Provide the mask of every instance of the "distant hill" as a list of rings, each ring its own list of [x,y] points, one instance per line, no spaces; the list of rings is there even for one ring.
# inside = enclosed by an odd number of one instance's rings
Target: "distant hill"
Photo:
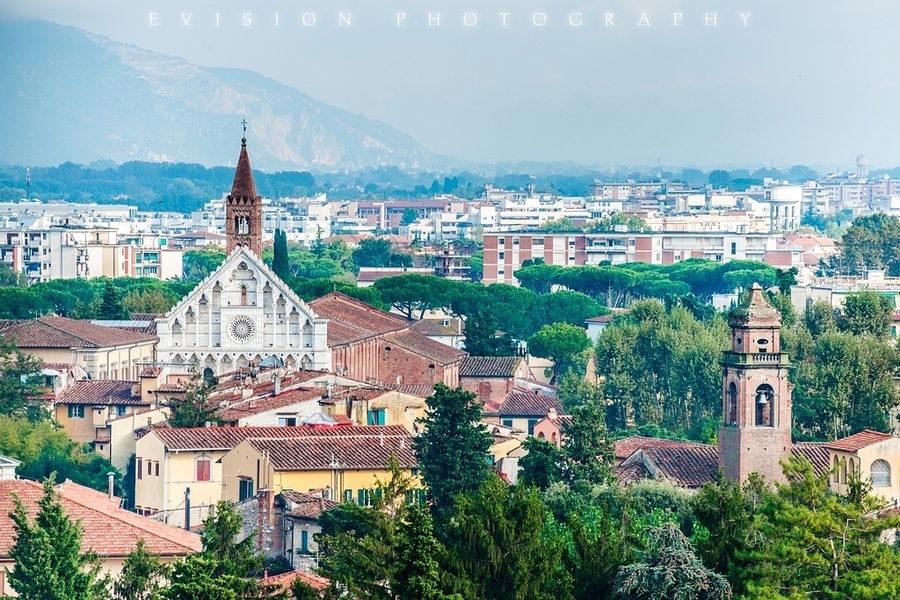
[[[355,169],[369,166],[394,165],[404,168],[433,165],[444,161],[426,151],[410,137],[385,124],[319,102],[297,90],[250,71],[201,67],[181,59],[122,44],[81,30],[44,21],[0,21],[0,110],[3,142],[0,146],[0,160],[14,164],[53,165],[68,161],[84,163],[100,159],[192,162],[207,165],[225,165],[237,158],[240,115],[249,118],[253,166],[268,169]]]

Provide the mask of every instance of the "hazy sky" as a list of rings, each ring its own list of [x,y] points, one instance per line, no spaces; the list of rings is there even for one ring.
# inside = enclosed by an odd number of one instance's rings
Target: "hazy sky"
[[[640,164],[723,166],[809,164],[821,169],[850,168],[857,153],[867,154],[871,168],[900,165],[900,88],[900,1],[883,0],[1,0],[0,13],[45,18],[203,65],[248,68],[298,89],[321,101],[389,123],[434,152],[480,161],[569,161],[595,165]],[[440,13],[440,24],[428,26],[429,13]],[[350,26],[341,25],[339,13],[349,14]],[[715,26],[707,25],[707,13],[715,13]],[[397,27],[397,12],[407,15]]]

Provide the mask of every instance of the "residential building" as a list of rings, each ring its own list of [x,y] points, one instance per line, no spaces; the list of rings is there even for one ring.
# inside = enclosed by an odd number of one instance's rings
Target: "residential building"
[[[112,454],[110,420],[133,415],[154,408],[152,397],[141,397],[139,382],[110,380],[83,380],[73,382],[57,399],[53,404],[53,418],[66,432],[72,440],[88,444],[100,455],[111,460]]]
[[[48,316],[32,320],[10,320],[0,321],[0,334],[7,338],[14,338],[18,347],[24,351],[40,358],[46,363],[69,364],[77,365],[85,371],[91,379],[137,379],[143,365],[152,364],[156,357],[156,346],[158,339],[155,335],[134,332],[119,328],[96,325],[86,321],[75,320],[57,316]]]
[[[135,509],[141,514],[148,515],[172,525],[183,526],[188,515],[192,524],[198,524],[209,514],[210,508],[223,497],[223,475],[221,459],[244,440],[254,436],[269,439],[295,437],[301,433],[308,436],[326,435],[328,430],[299,427],[230,427],[174,428],[160,427],[152,428],[136,441]]]
[[[887,503],[896,503],[900,498],[900,439],[896,435],[867,430],[831,442],[826,442],[825,446],[829,452],[830,465],[833,471],[829,481],[830,488],[839,494],[846,495],[849,491],[850,480],[855,471],[861,481],[869,481],[872,486],[872,494],[881,498]]]
[[[425,417],[426,409],[425,399],[431,392],[431,386],[417,386],[425,389],[414,394],[395,389],[391,390],[377,387],[370,387],[353,389],[345,388],[335,388],[329,391],[328,396],[319,400],[323,414],[334,419],[346,418],[348,422],[358,426],[372,425],[383,426],[402,425],[411,435],[419,432],[418,422]],[[414,386],[402,386],[407,389]]]
[[[120,573],[127,555],[135,549],[138,542],[142,539],[148,551],[157,554],[162,562],[170,565],[203,548],[199,535],[146,518],[121,508],[121,500],[67,480],[55,486],[64,512],[70,519],[80,522],[82,530],[81,547],[83,552],[92,551],[97,555],[102,573],[115,577]],[[43,484],[22,479],[0,481],[0,548],[0,596],[16,595],[7,580],[7,570],[15,570],[15,561],[11,555],[15,539],[10,515],[14,509],[14,496],[22,502],[31,519],[37,514],[39,501],[43,495]]]
[[[518,356],[488,357],[466,356],[460,368],[460,384],[465,391],[475,393],[483,406],[483,415],[488,416],[497,416],[503,403],[516,387],[518,381],[529,379],[528,366],[522,357]]]
[[[354,427],[350,426],[316,430],[310,427],[288,428],[294,435],[287,437],[248,437],[223,456],[221,466],[223,475],[222,494],[225,499],[235,502],[253,497],[258,489],[277,494],[287,490],[304,492],[325,488],[331,489],[331,499],[357,502],[365,507],[375,500],[370,494],[378,479],[385,480],[389,477],[386,468],[392,455],[399,461],[401,468],[407,476],[415,476],[417,465],[411,435],[401,426]]]

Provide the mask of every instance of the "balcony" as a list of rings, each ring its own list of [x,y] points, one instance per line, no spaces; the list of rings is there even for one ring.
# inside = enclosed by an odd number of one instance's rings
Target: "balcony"
[[[790,366],[788,353],[784,352],[772,353],[740,353],[729,351],[725,352],[722,360],[722,364],[734,365],[757,366]]]

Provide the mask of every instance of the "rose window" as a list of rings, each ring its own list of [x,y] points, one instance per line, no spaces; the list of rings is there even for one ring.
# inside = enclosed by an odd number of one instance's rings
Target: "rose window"
[[[233,340],[239,343],[245,343],[249,341],[253,338],[255,331],[255,323],[250,317],[244,316],[237,316],[229,323],[229,333]]]

